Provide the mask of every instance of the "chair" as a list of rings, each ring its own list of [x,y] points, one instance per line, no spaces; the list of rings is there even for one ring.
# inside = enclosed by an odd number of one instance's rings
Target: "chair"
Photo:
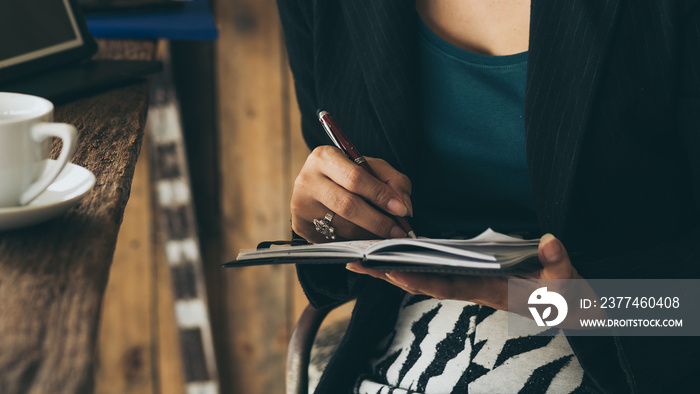
[[[315,338],[321,324],[330,311],[335,308],[332,307],[317,309],[308,304],[296,324],[288,346],[288,352],[286,364],[286,394],[308,394],[308,386],[309,380],[308,371],[311,352]]]

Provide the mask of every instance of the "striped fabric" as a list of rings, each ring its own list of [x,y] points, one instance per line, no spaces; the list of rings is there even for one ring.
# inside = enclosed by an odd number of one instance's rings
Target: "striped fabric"
[[[406,295],[401,305],[395,329],[381,342],[376,356],[371,357],[371,366],[366,374],[360,376],[354,390],[354,394],[374,394],[443,393],[448,394],[471,393],[548,393],[552,394],[583,393],[583,371],[564,336],[555,328],[543,328],[526,336],[509,336],[507,330],[508,319],[526,319],[521,317],[469,302],[449,300],[439,301],[427,296],[415,295]]]
[[[169,270],[173,293],[174,309],[183,368],[183,378],[186,394],[216,394],[220,393],[211,327],[207,304],[203,270],[186,158],[183,134],[178,108],[179,104],[172,83],[168,82],[172,78],[169,57],[164,52],[160,55],[164,62],[164,71],[153,79],[151,99],[147,124],[151,162],[151,178],[155,194],[154,215],[158,223],[158,233],[165,245],[165,256]],[[162,52],[168,47],[161,47]]]
[[[700,0],[532,0],[529,58],[525,109],[528,162],[535,204],[542,230],[562,239],[578,271],[587,278],[700,278],[700,85]],[[325,107],[339,120],[350,137],[367,156],[382,157],[411,177],[421,160],[415,138],[418,128],[415,12],[413,0],[278,0],[302,118],[304,136],[311,147],[329,143],[314,118],[317,107]],[[567,338],[586,373],[599,388],[615,392],[682,392],[693,378],[696,354],[700,349],[700,338],[578,338]],[[398,308],[397,297],[389,295],[392,289],[329,267],[299,267],[301,283],[314,306],[327,305],[354,296],[359,296],[352,327],[319,385],[318,392],[340,393],[349,390],[359,371],[353,366],[385,327],[386,317]]]

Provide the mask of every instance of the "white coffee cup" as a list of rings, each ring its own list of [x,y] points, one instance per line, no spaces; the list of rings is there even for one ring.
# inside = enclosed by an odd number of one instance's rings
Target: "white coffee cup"
[[[26,205],[49,187],[74,154],[77,142],[77,132],[74,126],[62,123],[53,123],[53,104],[48,100],[30,95],[0,92],[0,207],[6,207]],[[49,160],[52,139],[50,137],[60,137],[63,143],[61,153],[56,161]]]

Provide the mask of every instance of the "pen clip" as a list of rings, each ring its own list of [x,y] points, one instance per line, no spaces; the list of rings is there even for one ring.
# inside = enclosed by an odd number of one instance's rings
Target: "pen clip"
[[[330,128],[326,122],[322,121],[321,123],[322,123],[324,129],[336,147],[340,149],[342,151],[347,154],[342,146],[333,134]]]
[[[337,148],[339,148],[343,153],[348,154],[341,144],[340,144],[332,130],[329,124],[325,121],[324,116],[329,113],[326,111],[319,110],[318,114],[318,118],[324,129],[329,137]]]

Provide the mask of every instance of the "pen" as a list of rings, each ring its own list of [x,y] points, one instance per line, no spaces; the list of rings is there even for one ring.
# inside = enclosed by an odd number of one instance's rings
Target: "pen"
[[[335,146],[345,153],[349,158],[359,165],[375,178],[379,179],[366,160],[349,140],[341,128],[328,111],[320,109],[317,112],[318,118],[330,138],[333,142]],[[418,238],[406,219],[402,217],[392,215],[394,219],[411,238]]]

